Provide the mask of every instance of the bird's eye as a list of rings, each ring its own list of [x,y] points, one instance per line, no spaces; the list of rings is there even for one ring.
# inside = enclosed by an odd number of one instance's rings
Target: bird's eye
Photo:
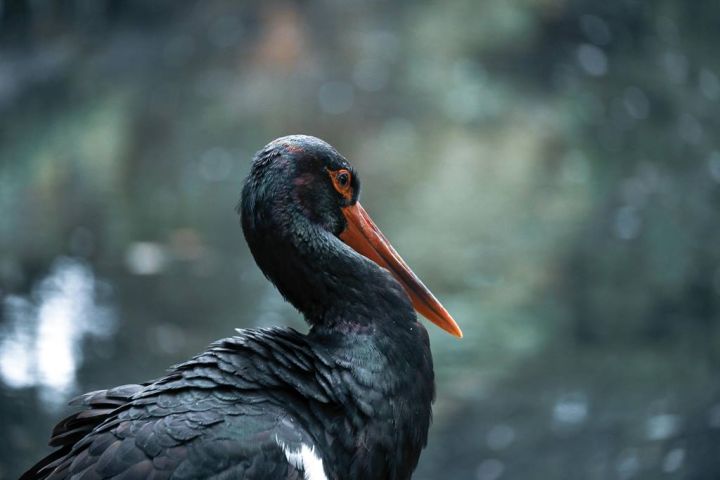
[[[332,171],[328,169],[332,183],[336,191],[348,200],[352,198],[351,175],[352,175],[350,171],[346,169],[341,169],[336,171]]]

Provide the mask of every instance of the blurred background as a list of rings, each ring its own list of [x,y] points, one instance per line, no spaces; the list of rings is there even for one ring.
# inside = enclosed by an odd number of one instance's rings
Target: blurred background
[[[326,139],[355,164],[364,182],[362,203],[399,250],[458,320],[466,335],[460,342],[429,324],[437,371],[438,395],[430,440],[414,479],[720,479],[720,181],[720,55],[720,4],[714,1],[568,0],[349,1],[283,2],[96,0],[0,0],[0,421],[3,433],[0,478],[13,478],[42,455],[52,425],[70,410],[65,403],[80,392],[160,377],[167,367],[203,350],[212,340],[234,334],[233,328],[286,324],[305,331],[303,322],[259,272],[249,254],[233,210],[253,153],[274,137],[304,132]]]

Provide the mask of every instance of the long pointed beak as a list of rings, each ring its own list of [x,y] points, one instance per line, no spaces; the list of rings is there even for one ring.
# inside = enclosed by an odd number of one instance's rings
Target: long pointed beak
[[[340,239],[356,251],[389,271],[399,282],[408,294],[415,310],[444,330],[460,339],[463,335],[458,325],[447,311],[404,261],[371,219],[359,202],[351,206],[343,207],[342,211],[347,220],[348,226],[340,235]]]

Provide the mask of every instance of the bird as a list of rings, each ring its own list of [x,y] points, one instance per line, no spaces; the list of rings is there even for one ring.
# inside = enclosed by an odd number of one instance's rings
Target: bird
[[[463,337],[459,325],[398,254],[358,201],[361,182],[355,169],[337,150],[323,140],[308,135],[291,135],[275,139],[255,154],[237,206],[243,233],[257,265],[285,299],[301,313],[309,326],[306,335],[288,327],[238,329],[236,335],[212,343],[206,351],[172,368],[160,379],[87,393],[70,402],[81,409],[56,424],[49,445],[57,449],[25,472],[20,480],[39,479],[284,479],[293,480],[374,479],[409,480],[427,443],[435,392],[433,365],[428,333],[417,317],[416,311],[455,337]]]

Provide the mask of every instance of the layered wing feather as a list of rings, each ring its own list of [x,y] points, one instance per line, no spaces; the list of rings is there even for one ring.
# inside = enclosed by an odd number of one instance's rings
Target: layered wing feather
[[[244,330],[237,336],[216,342],[209,350],[189,361],[174,367],[168,375],[152,383],[141,385],[128,385],[86,394],[73,401],[85,408],[61,421],[54,429],[50,445],[59,448],[26,472],[21,479],[190,479],[199,478],[296,479],[309,478],[311,452],[320,460],[318,446],[306,427],[314,409],[321,409],[323,418],[336,407],[338,393],[333,388],[331,361],[308,346],[306,338],[293,330],[276,328],[263,330]]]

